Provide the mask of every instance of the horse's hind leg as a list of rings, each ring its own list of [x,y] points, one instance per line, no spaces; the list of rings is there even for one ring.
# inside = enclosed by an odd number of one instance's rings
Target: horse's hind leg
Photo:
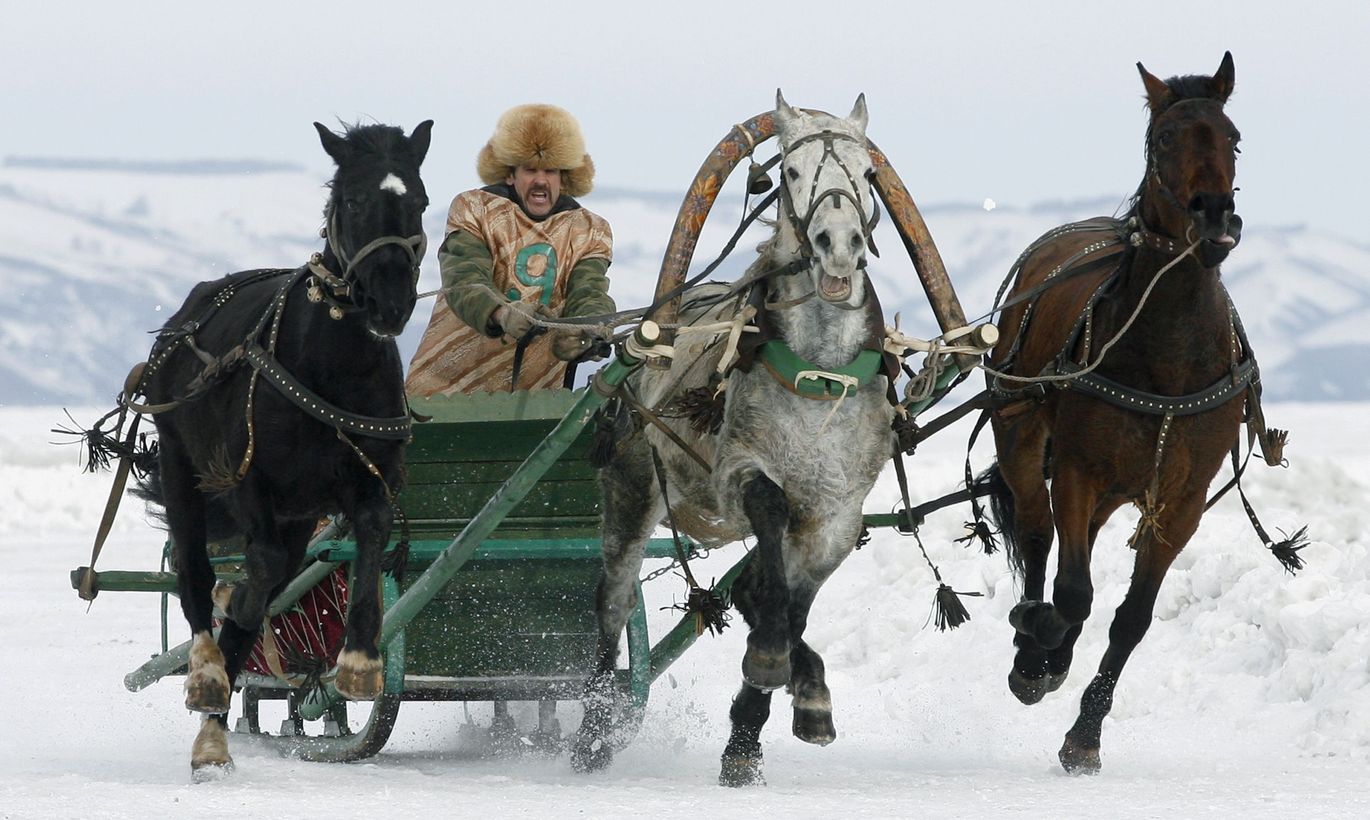
[[[583,719],[572,748],[572,766],[579,771],[597,771],[612,763],[613,749],[608,736],[618,712],[619,702],[616,674],[620,640],[629,618],[637,605],[637,590],[645,542],[665,511],[651,457],[644,438],[640,436],[610,464],[601,470],[600,483],[603,496],[602,546],[603,564],[595,601],[598,632],[595,669],[587,680],[583,700]]]
[[[263,602],[254,627],[245,612],[245,607],[234,602],[242,583],[226,588],[215,588],[216,601],[227,597],[225,612],[233,614],[222,625],[219,640],[219,646],[223,654],[229,680],[234,680],[242,670],[257,641],[268,614],[269,603],[286,585],[301,561],[315,524],[312,520],[284,522],[277,528],[282,551],[270,562],[271,570],[266,568],[262,557],[255,546],[250,553],[252,557],[249,572],[274,572],[274,584],[271,577],[264,578],[263,585],[271,583],[266,594],[257,596]]]
[[[1124,666],[1150,625],[1156,598],[1165,575],[1175,558],[1196,530],[1203,511],[1204,496],[1201,490],[1182,500],[1175,498],[1158,515],[1158,529],[1149,529],[1139,532],[1133,576],[1128,590],[1116,613],[1109,632],[1109,644],[1096,675],[1083,692],[1079,717],[1066,735],[1059,757],[1063,769],[1072,773],[1095,773],[1102,767],[1099,753],[1102,721],[1111,709],[1114,690]]]

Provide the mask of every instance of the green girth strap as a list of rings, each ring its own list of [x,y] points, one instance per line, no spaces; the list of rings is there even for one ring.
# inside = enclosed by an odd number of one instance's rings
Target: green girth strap
[[[757,358],[771,375],[786,388],[803,397],[819,400],[836,400],[863,387],[882,372],[882,351],[866,349],[861,351],[849,364],[836,367],[820,367],[800,357],[782,339],[772,339],[758,347]],[[828,376],[847,377],[856,381],[852,384]]]

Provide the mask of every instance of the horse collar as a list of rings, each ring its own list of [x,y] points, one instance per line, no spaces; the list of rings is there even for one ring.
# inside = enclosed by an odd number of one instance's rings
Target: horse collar
[[[772,377],[783,386],[801,397],[819,400],[837,400],[869,383],[879,373],[883,359],[880,351],[864,349],[848,364],[836,367],[823,368],[808,361],[793,351],[783,339],[776,338],[763,343],[758,349],[758,358]]]

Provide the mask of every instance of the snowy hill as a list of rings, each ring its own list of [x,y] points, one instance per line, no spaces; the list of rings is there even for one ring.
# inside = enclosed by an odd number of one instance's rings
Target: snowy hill
[[[194,283],[245,268],[298,265],[321,244],[317,236],[325,195],[323,174],[269,164],[236,162],[171,165],[12,160],[0,167],[0,272],[10,298],[0,301],[0,404],[105,403],[114,395],[130,365],[146,357],[150,336]],[[1258,215],[1248,214],[1244,242],[1223,270],[1261,360],[1268,396],[1279,399],[1370,399],[1370,377],[1354,365],[1370,355],[1370,342],[1357,342],[1356,329],[1370,321],[1370,247],[1305,228],[1262,226]],[[1065,221],[1114,212],[1118,199],[1044,203],[1023,209],[923,204],[924,214],[968,315],[983,313],[1017,253],[1045,230]],[[647,303],[680,198],[678,194],[602,189],[586,199],[586,204],[611,220],[616,238],[613,290],[621,308]],[[921,336],[934,328],[911,267],[886,218],[877,236],[884,255],[871,266],[886,311],[903,313],[903,328]],[[740,216],[740,198],[724,196],[700,243],[695,265],[702,268],[719,249]],[[433,202],[426,221],[431,244],[439,240],[451,187],[429,180]],[[737,275],[762,232],[758,228],[744,240],[720,274]],[[416,344],[431,307],[421,303],[402,342],[406,357]],[[424,266],[423,290],[437,286],[436,259],[431,253]]]

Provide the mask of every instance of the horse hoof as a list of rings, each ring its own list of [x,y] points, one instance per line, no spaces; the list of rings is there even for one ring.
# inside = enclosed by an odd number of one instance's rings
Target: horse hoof
[[[755,648],[749,644],[742,662],[742,675],[747,684],[763,692],[769,692],[782,688],[790,682],[791,674],[791,665],[788,649],[778,653],[766,652]]]
[[[230,690],[225,669],[221,667],[205,667],[188,675],[185,682],[185,705],[188,710],[208,714],[222,714],[228,712],[230,701]]]
[[[830,711],[804,708],[794,708],[793,713],[792,730],[795,737],[805,742],[821,746],[826,746],[833,742],[837,736]]]
[[[231,760],[226,763],[211,763],[198,766],[192,763],[191,783],[198,784],[215,782],[228,779],[234,770],[234,765]]]
[[[233,771],[233,762],[228,750],[225,728],[216,716],[204,719],[193,745],[191,765],[193,782],[197,783],[210,782],[223,779]]]
[[[1008,685],[1011,692],[1020,702],[1026,705],[1033,705],[1041,701],[1046,693],[1053,690],[1049,687],[1048,676],[1030,678],[1022,674],[1016,668],[1010,672],[1008,679]]]
[[[722,759],[722,764],[719,780],[720,785],[735,788],[767,785],[760,769],[762,761],[761,756],[731,756],[725,755]]]
[[[355,650],[346,650],[339,655],[338,668],[334,682],[335,689],[345,698],[355,701],[374,700],[381,692],[383,688],[382,664],[379,658],[369,658],[362,652]]]
[[[1063,684],[1068,676],[1068,671],[1059,673],[1049,673],[1046,677],[1046,693],[1056,692]]]
[[[592,740],[579,737],[573,746],[571,754],[571,763],[573,770],[582,773],[591,773],[605,770],[612,763],[613,752],[608,743],[598,737]]]
[[[1086,749],[1076,745],[1067,738],[1058,755],[1059,760],[1063,768],[1068,774],[1077,775],[1093,775],[1099,773],[1101,766],[1099,748]]]

